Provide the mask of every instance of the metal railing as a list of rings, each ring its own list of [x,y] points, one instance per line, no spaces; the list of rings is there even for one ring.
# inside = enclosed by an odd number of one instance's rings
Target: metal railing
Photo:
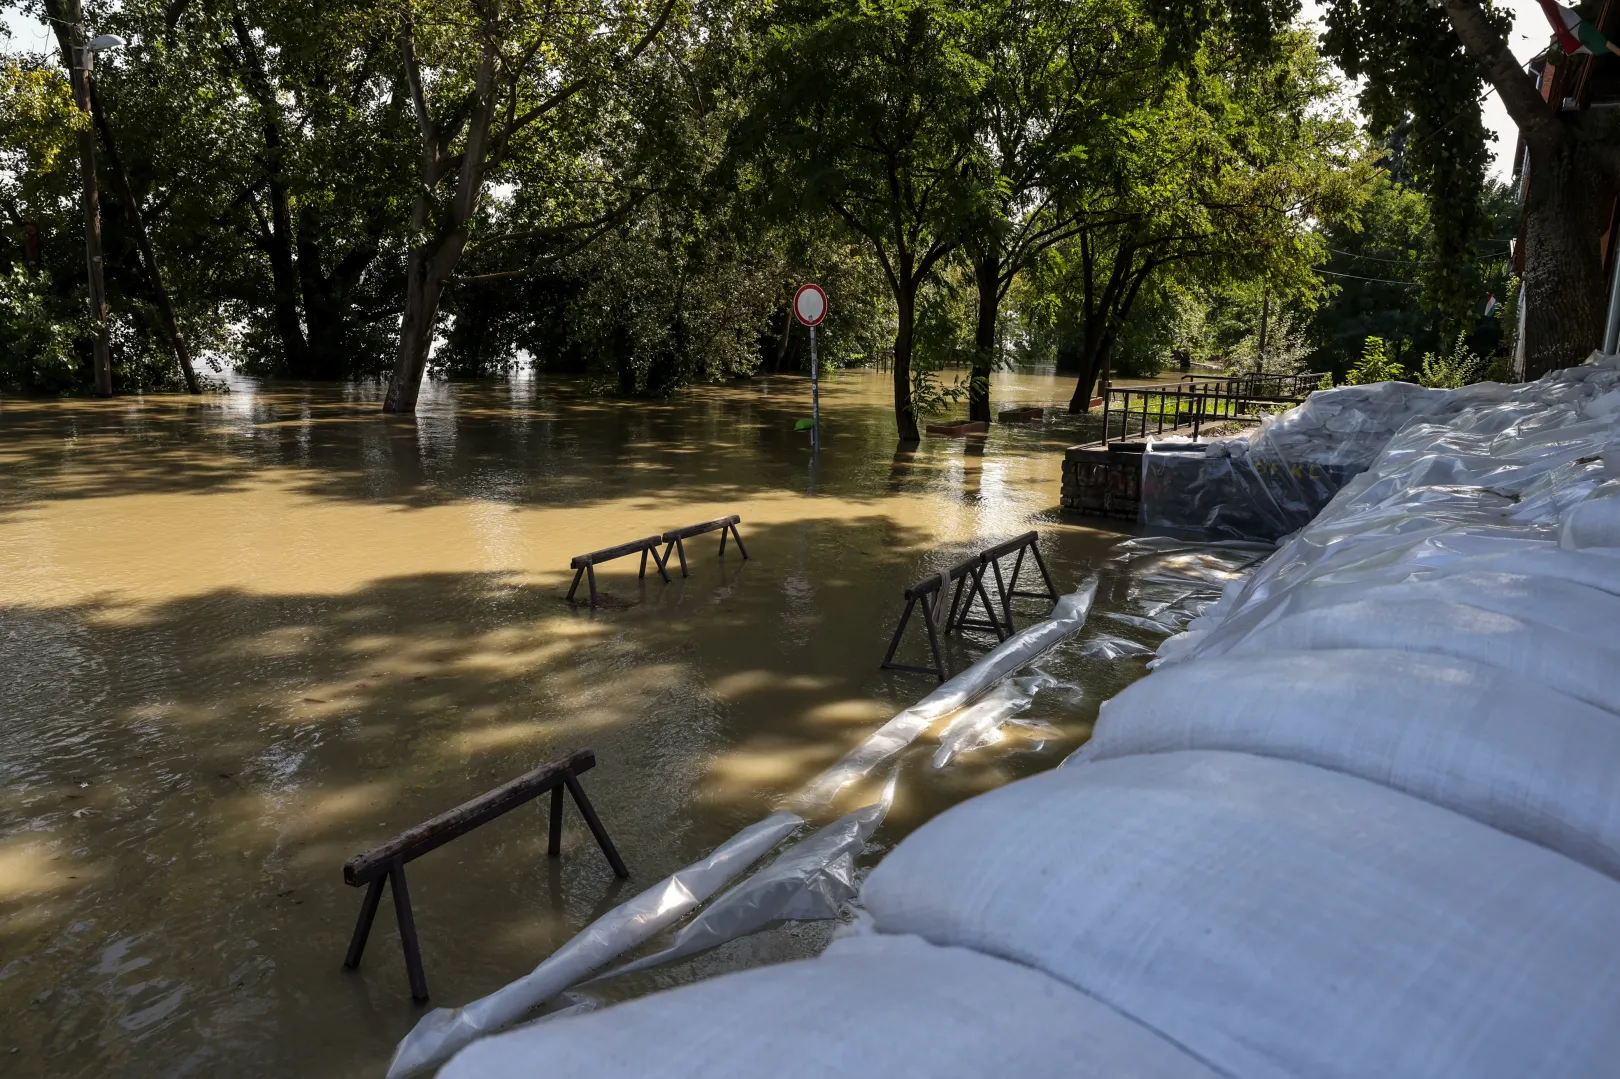
[[[1254,374],[1215,379],[1194,379],[1189,376],[1176,384],[1124,387],[1109,386],[1103,393],[1103,442],[1114,442],[1156,435],[1190,426],[1192,437],[1197,438],[1206,423],[1255,417],[1257,405],[1298,404],[1327,377],[1321,371],[1296,374]]]

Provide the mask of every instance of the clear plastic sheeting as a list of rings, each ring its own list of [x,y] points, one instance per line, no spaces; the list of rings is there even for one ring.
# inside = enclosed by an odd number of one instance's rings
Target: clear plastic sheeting
[[[1457,390],[1434,390],[1399,382],[1316,390],[1302,405],[1264,421],[1255,431],[1186,451],[1144,454],[1141,520],[1150,527],[1213,536],[1275,539],[1304,527],[1380,458],[1393,452],[1423,458],[1424,486],[1456,483],[1441,471],[1486,462],[1494,480],[1512,481],[1514,476],[1573,458],[1568,452],[1585,434],[1579,428],[1551,420],[1558,437],[1542,437],[1549,409],[1574,412],[1613,388],[1613,371],[1589,362],[1574,378],[1561,371],[1523,387],[1484,383]],[[1462,453],[1443,463],[1427,459],[1423,453],[1438,432],[1453,438]],[[1606,404],[1586,420],[1591,430],[1608,423],[1614,413]]]
[[[886,816],[894,797],[895,777],[891,776],[880,801],[845,815],[787,849],[774,862],[724,893],[680,931],[670,948],[635,961],[604,975],[604,979],[658,966],[715,947],[784,920],[822,920],[836,918],[857,893],[854,862]]]
[[[837,763],[810,782],[790,803],[794,808],[812,809],[829,804],[838,793],[914,742],[928,727],[968,704],[985,691],[1083,628],[1097,591],[1097,577],[1093,574],[1079,589],[1058,599],[1051,618],[1014,634],[976,662],[935,689],[916,704],[889,720]]]
[[[1608,404],[1620,390],[1620,360],[1604,356],[1579,367],[1554,372],[1534,383],[1512,387],[1485,386],[1431,392],[1427,413],[1392,436],[1368,469],[1349,483],[1320,515],[1288,540],[1254,572],[1225,586],[1221,600],[1160,648],[1160,663],[1219,655],[1283,617],[1321,603],[1304,598],[1308,593],[1354,585],[1361,589],[1425,578],[1480,559],[1556,549],[1602,549],[1620,544],[1620,530],[1609,532],[1610,505],[1619,506],[1604,459],[1620,441],[1620,414]]]
[[[1130,640],[1115,636],[1102,635],[1082,642],[1077,649],[1077,654],[1089,658],[1113,660],[1131,656],[1153,655],[1154,649]]]
[[[597,919],[527,975],[462,1008],[438,1008],[423,1017],[399,1045],[387,1073],[388,1079],[401,1079],[441,1064],[473,1040],[507,1027],[629,949],[639,945],[680,919],[803,824],[802,817],[780,811],[738,833],[703,859],[679,871]]]
[[[1002,726],[1031,705],[1036,693],[1063,685],[1058,680],[1038,669],[1032,676],[1008,679],[952,718],[939,735],[939,747],[932,759],[934,769],[942,769],[962,754],[991,745],[1000,740]],[[1042,725],[1037,732],[1044,734],[1048,730]]]

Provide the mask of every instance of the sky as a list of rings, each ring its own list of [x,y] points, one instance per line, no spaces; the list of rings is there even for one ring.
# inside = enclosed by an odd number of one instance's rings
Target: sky
[[[1548,23],[1536,0],[1496,0],[1496,6],[1509,10],[1514,16],[1514,30],[1509,42],[1510,50],[1522,61],[1526,61],[1547,44],[1551,34]],[[1484,104],[1484,118],[1486,129],[1497,135],[1492,176],[1505,181],[1512,173],[1511,157],[1516,139],[1516,130],[1494,92],[1488,91]],[[1,43],[7,51],[36,51],[55,47],[44,24],[21,14],[16,7],[0,3],[0,18],[10,31],[10,41]],[[1302,13],[1305,18],[1318,24],[1322,5],[1319,0],[1304,0]]]

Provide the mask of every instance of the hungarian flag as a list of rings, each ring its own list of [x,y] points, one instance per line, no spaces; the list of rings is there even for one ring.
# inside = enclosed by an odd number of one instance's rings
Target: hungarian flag
[[[1593,55],[1607,50],[1620,56],[1620,48],[1606,38],[1597,28],[1581,19],[1575,11],[1552,0],[1538,0],[1563,51],[1568,55],[1581,54]]]
[[[1493,313],[1497,305],[1497,301],[1493,294],[1488,294],[1483,313],[1483,317],[1490,317]]]

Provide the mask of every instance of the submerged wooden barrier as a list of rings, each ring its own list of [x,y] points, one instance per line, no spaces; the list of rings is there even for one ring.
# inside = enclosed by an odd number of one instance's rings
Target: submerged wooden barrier
[[[981,551],[943,571],[925,578],[905,591],[906,605],[880,668],[935,674],[942,683],[948,676],[939,638],[953,629],[978,628],[993,630],[1000,641],[1008,639],[1013,629],[1013,598],[1044,598],[1056,603],[1059,597],[1038,547],[1039,532],[1031,531]],[[913,612],[921,606],[934,665],[927,667],[893,662]],[[1028,553],[1040,573],[1044,591],[1023,590],[1017,586]],[[993,577],[997,602],[992,602],[985,586],[986,573]],[[1010,574],[1003,575],[1001,560],[1016,554]],[[975,601],[980,602],[986,615],[982,620],[972,617]],[[948,609],[945,605],[945,593],[955,583]]]
[[[947,569],[923,579],[905,591],[906,605],[880,668],[934,674],[943,683],[948,675],[939,637],[955,625],[988,625],[1002,637],[995,610],[983,586],[984,565],[977,554]],[[920,604],[934,665],[928,667],[894,662],[894,657],[913,612]],[[954,581],[959,597],[965,585],[968,590],[968,601],[958,614],[955,601],[950,605],[948,617],[941,622],[940,614],[946,612],[945,592]],[[965,621],[971,611],[975,598],[982,601],[987,621],[983,623]]]
[[[591,607],[595,607],[600,599],[593,568],[601,563],[636,553],[642,554],[637,578],[645,578],[648,556],[651,556],[659,575],[667,585],[671,580],[666,568],[672,551],[678,555],[683,578],[689,575],[683,540],[714,531],[721,531],[719,555],[724,556],[728,539],[733,539],[743,559],[748,561],[749,557],[737,527],[741,516],[733,515],[687,526],[574,557],[569,564],[575,573],[565,599],[572,603],[582,577],[588,580]],[[665,545],[661,554],[659,545]]]
[[[678,557],[683,578],[689,576],[683,540],[717,530],[721,532],[719,556],[724,557],[728,537],[733,538],[743,559],[748,561],[749,557],[737,528],[741,518],[737,514],[664,532],[661,538],[666,545],[662,558],[663,564],[667,566],[672,548]]]
[[[649,553],[660,576],[667,584],[670,579],[665,568],[665,562],[658,552],[662,537],[655,535],[574,557],[569,564],[575,574],[566,598],[572,602],[582,575],[588,577],[590,605],[596,607],[599,597],[594,571],[597,564],[640,552],[641,556],[638,578],[644,578]]]
[[[551,791],[547,856],[560,856],[564,789],[571,795],[616,876],[626,878],[629,873],[577,778],[596,764],[593,750],[583,749],[539,767],[350,859],[343,867],[343,878],[349,886],[369,885],[343,965],[352,970],[359,965],[386,883],[391,889],[412,998],[419,1003],[428,999],[428,991],[404,871],[405,864],[545,793]]]

